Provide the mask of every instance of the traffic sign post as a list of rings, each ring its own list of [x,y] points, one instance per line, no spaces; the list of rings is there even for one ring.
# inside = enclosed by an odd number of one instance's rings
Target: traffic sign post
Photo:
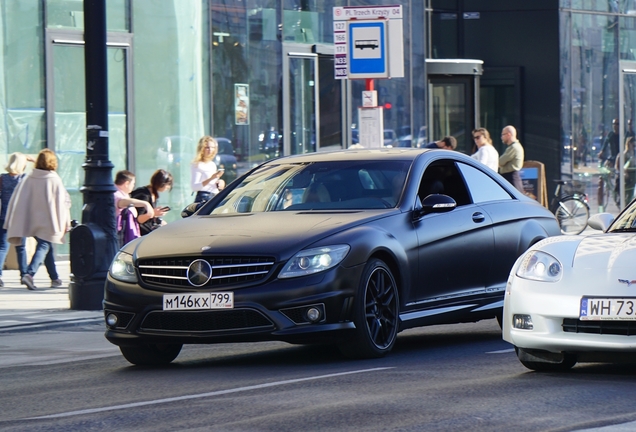
[[[358,110],[360,144],[364,147],[383,147],[384,136],[383,129],[383,108],[377,106],[377,93],[373,87],[373,78],[395,78],[404,77],[404,68],[402,14],[402,5],[389,6],[333,7],[334,33],[334,74],[336,79],[366,79],[366,89],[362,94],[363,105]]]

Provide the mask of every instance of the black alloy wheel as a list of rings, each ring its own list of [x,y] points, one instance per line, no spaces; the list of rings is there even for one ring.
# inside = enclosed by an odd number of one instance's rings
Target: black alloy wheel
[[[379,358],[390,352],[395,343],[398,331],[399,321],[399,299],[397,285],[390,269],[384,262],[378,259],[372,259],[366,264],[358,293],[354,306],[354,321],[356,328],[354,336],[339,346],[342,353],[348,357],[355,358]]]
[[[168,364],[174,360],[179,354],[182,348],[182,344],[142,344],[134,346],[120,346],[120,350],[125,358],[132,364],[140,366],[155,366]]]

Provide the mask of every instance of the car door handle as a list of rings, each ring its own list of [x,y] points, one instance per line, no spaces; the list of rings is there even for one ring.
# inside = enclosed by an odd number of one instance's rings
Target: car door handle
[[[479,223],[484,222],[485,218],[485,217],[482,213],[478,212],[477,212],[472,215],[472,219],[475,223]]]

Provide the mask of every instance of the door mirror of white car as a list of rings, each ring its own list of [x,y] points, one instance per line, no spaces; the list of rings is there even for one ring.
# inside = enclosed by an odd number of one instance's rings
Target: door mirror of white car
[[[600,213],[598,214],[592,215],[588,221],[588,226],[592,228],[597,230],[606,231],[609,226],[610,226],[614,219],[613,215],[609,213]]]

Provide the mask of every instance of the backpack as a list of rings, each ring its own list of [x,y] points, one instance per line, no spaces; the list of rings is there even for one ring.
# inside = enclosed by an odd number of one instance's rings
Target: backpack
[[[129,207],[121,210],[121,212],[117,219],[117,229],[119,244],[122,247],[129,242],[140,237],[140,230],[138,222],[134,214]]]

